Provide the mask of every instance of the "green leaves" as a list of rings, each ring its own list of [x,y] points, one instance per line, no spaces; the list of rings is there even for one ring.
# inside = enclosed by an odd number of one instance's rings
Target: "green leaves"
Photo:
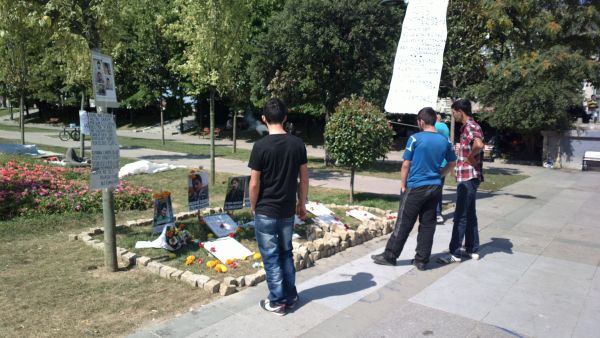
[[[391,147],[393,132],[389,127],[383,113],[371,103],[362,98],[353,97],[349,99],[342,99],[326,126],[324,135],[326,146],[332,158],[336,160],[336,165],[350,168],[361,169],[369,166],[378,158],[384,157]]]

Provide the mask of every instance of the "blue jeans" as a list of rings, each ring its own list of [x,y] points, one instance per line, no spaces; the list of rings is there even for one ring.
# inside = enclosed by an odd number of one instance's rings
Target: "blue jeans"
[[[442,214],[442,206],[443,208],[442,201],[442,193],[440,193],[439,200],[436,206],[436,216],[441,216]],[[443,192],[443,187],[445,183],[445,176],[442,176],[441,179],[441,186]]]
[[[295,283],[295,270],[293,261],[292,246],[292,241],[294,217],[277,219],[258,214],[255,217],[255,231],[257,242],[262,258],[266,275],[267,284],[270,292],[268,297],[270,302],[279,304],[292,303],[297,294]]]
[[[457,183],[457,197],[452,235],[449,247],[449,252],[458,256],[464,237],[465,245],[465,249],[467,253],[472,253],[477,252],[479,245],[478,223],[476,213],[476,195],[480,182],[479,178]]]

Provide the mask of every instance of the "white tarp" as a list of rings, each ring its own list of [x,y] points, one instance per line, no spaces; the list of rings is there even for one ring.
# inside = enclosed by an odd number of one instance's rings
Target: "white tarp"
[[[385,111],[389,113],[401,113],[416,114],[424,107],[436,107],[439,85],[443,63],[443,54],[447,36],[446,15],[448,0],[411,0],[408,5],[407,11],[402,27],[402,31],[396,54],[392,78],[388,95],[385,106]]]
[[[253,253],[235,239],[230,237],[224,237],[216,240],[203,243],[206,250],[224,264],[226,263],[228,259],[232,260],[236,259],[238,260],[249,256]]]
[[[130,175],[143,174],[152,174],[164,171],[173,170],[179,168],[185,168],[185,166],[168,164],[166,163],[156,163],[145,160],[142,160],[131,163],[125,165],[120,169],[118,174],[119,178]]]

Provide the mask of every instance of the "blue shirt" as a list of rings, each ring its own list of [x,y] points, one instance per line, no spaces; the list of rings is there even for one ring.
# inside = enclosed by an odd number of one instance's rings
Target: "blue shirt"
[[[411,163],[407,180],[407,188],[415,188],[430,185],[441,185],[441,180],[440,169],[443,161],[452,162],[457,160],[452,146],[446,137],[438,133],[428,132],[420,132],[409,137],[406,148],[404,152],[404,160],[409,160]]]
[[[435,124],[435,128],[438,133],[443,135],[444,136],[449,140],[449,129],[447,125],[445,123],[441,122],[436,122]],[[447,164],[447,162],[448,161],[444,160],[440,168],[444,168]]]

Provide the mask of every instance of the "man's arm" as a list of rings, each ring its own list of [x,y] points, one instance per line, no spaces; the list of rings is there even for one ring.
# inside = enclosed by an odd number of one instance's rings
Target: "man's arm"
[[[307,164],[302,164],[300,167],[299,174],[298,195],[298,199],[296,211],[300,219],[304,220],[306,217],[306,209],[305,204],[306,204],[309,186],[309,182]]]
[[[483,150],[484,146],[483,141],[479,138],[475,138],[474,140],[473,138],[473,143],[471,153],[468,155],[467,160],[470,165],[472,165],[476,163],[474,156],[478,154]]]
[[[448,162],[446,166],[441,170],[441,176],[444,177],[448,175],[453,170],[456,165],[456,161],[451,161],[453,162]]]
[[[259,194],[260,184],[260,178],[261,172],[253,169],[251,171],[251,175],[249,185],[249,195],[251,207],[252,214],[254,215]]]
[[[401,175],[401,193],[405,191],[406,189],[407,178],[409,173],[411,161],[409,160],[405,160],[402,162]]]

